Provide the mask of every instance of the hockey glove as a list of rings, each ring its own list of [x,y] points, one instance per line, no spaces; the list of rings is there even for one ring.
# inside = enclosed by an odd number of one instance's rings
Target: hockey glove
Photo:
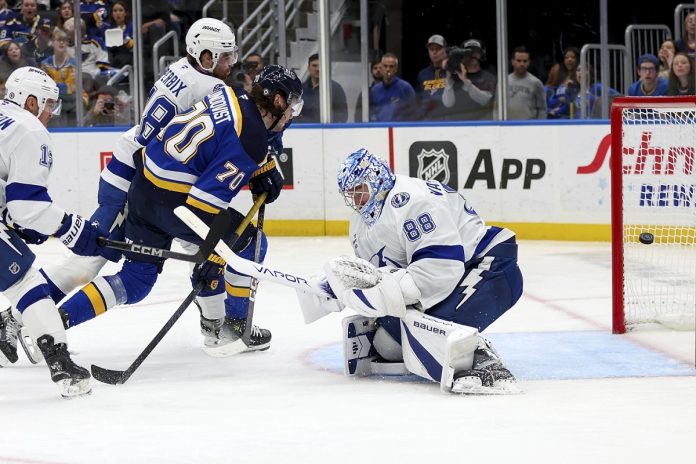
[[[201,263],[195,265],[192,273],[191,280],[194,286],[201,282],[205,283],[204,291],[214,291],[219,283],[220,277],[224,275],[224,271],[225,261],[220,256],[215,253],[211,253],[207,260]]]
[[[282,175],[276,165],[275,159],[271,159],[252,174],[249,184],[250,189],[253,194],[257,196],[265,192],[268,194],[265,203],[269,204],[276,200],[280,194],[282,189],[284,180]]]
[[[98,245],[98,238],[106,235],[93,223],[87,222],[87,220],[81,216],[76,214],[66,214],[60,227],[53,235],[59,238],[60,241],[75,254],[83,256],[95,256],[99,255],[103,248]]]
[[[7,227],[15,231],[17,234],[25,243],[37,245],[44,243],[48,238],[48,236],[31,229],[21,227],[12,220],[7,209],[3,209],[0,219]]]

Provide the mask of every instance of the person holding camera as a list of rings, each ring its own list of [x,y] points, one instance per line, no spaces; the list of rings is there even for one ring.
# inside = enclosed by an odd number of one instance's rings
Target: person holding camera
[[[129,125],[130,121],[121,114],[120,108],[116,100],[116,89],[110,86],[104,86],[97,91],[97,95],[93,105],[86,117],[84,122],[85,126],[106,126]]]
[[[476,39],[469,39],[462,44],[461,48],[450,48],[445,65],[447,72],[447,82],[442,95],[442,101],[444,106],[449,109],[450,119],[473,120],[490,120],[493,116],[493,104],[497,80],[495,75],[481,68],[481,62],[485,60],[485,51],[481,42]]]

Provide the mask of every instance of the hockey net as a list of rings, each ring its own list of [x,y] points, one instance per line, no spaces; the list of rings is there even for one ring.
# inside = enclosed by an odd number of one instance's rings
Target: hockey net
[[[612,180],[612,241],[613,333],[623,333],[639,324],[659,323],[672,329],[694,330],[696,318],[696,170],[694,164],[696,141],[696,97],[655,97],[631,98],[616,98],[612,106],[611,118],[612,146],[611,172]]]

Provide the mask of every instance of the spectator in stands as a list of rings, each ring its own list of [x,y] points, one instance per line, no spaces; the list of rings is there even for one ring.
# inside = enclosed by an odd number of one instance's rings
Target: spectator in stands
[[[264,66],[264,62],[262,57],[257,53],[250,53],[244,61],[245,67],[244,65],[245,70],[249,76],[252,83],[256,75]]]
[[[86,36],[89,38],[101,38],[103,41],[103,33],[102,35],[103,26],[107,19],[108,15],[108,9],[104,0],[81,0],[80,5],[80,17],[86,22]]]
[[[44,59],[53,54],[53,49],[50,42],[51,34],[51,30],[48,24],[43,24],[38,30],[35,38],[23,44],[23,54],[29,58],[33,58],[36,63],[41,63]]]
[[[414,114],[415,106],[415,91],[411,85],[397,76],[398,68],[398,59],[396,55],[392,53],[385,53],[382,59],[381,66],[383,81],[370,88],[370,120],[383,122],[394,121],[407,121],[417,119],[417,115]]]
[[[308,70],[309,76],[303,84],[303,96],[304,103],[301,114],[295,118],[298,123],[320,122],[320,91],[319,87],[320,83],[320,76],[319,59],[318,54],[313,54],[308,59]],[[345,92],[338,82],[331,80],[331,122],[347,122],[347,105]]]
[[[59,120],[53,121],[51,125],[71,125],[75,123],[76,119],[76,100],[75,96],[76,88],[76,80],[77,76],[75,59],[71,57],[68,52],[68,44],[70,39],[65,31],[58,28],[54,28],[51,38],[53,44],[54,54],[48,57],[41,63],[41,67],[57,84],[62,102],[62,108]],[[88,100],[87,93],[85,90],[82,97],[82,104],[86,105]]]
[[[102,28],[102,40],[106,29],[121,29],[123,36],[123,45],[114,47],[107,47],[111,58],[110,62],[113,67],[117,68],[121,68],[126,65],[133,64],[133,48],[134,44],[133,35],[133,26],[127,4],[122,0],[118,0],[112,4],[111,13],[108,20]]]
[[[493,104],[497,82],[496,76],[482,69],[481,62],[485,60],[485,52],[482,42],[476,39],[469,39],[462,44],[460,50],[464,50],[465,54],[459,58],[450,51],[446,64],[447,72],[447,83],[442,96],[442,100],[445,107],[450,109],[449,113],[450,119],[465,120],[490,120],[493,116]],[[460,60],[458,68],[450,63],[455,60]]]
[[[145,52],[144,58],[145,78],[145,88],[151,88],[154,84],[155,79],[152,61],[152,53],[153,45],[171,29],[171,9],[167,0],[150,0],[142,2],[142,34],[143,48]],[[171,55],[173,51],[168,43],[165,47],[160,48],[160,55]]]
[[[36,62],[31,58],[25,57],[20,46],[17,42],[11,41],[4,50],[4,54],[0,58],[0,74],[5,80],[15,70],[21,67],[28,66],[36,66]]]
[[[49,19],[37,14],[37,4],[36,0],[23,0],[20,10],[20,14],[5,24],[5,37],[20,44],[27,42],[33,38],[42,25],[47,25],[52,27]]]
[[[4,99],[6,92],[6,87],[5,83],[6,81],[4,77],[0,76],[0,99]]]
[[[67,20],[73,17],[73,0],[62,0],[58,8],[58,13],[56,21],[56,27],[64,30],[64,25]]]
[[[129,118],[122,114],[122,109],[121,105],[117,100],[117,93],[116,89],[110,86],[105,86],[96,91],[96,98],[86,117],[84,122],[85,126],[105,126],[128,125],[130,124]]]
[[[575,103],[579,90],[579,85],[575,77],[572,79],[567,79],[561,84],[554,88],[547,86],[546,90],[548,95],[547,103],[548,119],[573,119],[575,116]],[[577,67],[574,69],[577,71]]]
[[[513,72],[508,75],[507,117],[509,120],[528,119],[546,119],[547,115],[547,107],[546,96],[542,82],[535,76],[528,72],[530,61],[530,54],[524,45],[514,48],[511,60],[511,65]]]
[[[579,83],[571,118],[577,119],[582,117],[582,105],[584,100],[586,105],[585,114],[585,118],[598,119],[602,117],[602,111],[601,98],[603,89],[599,72],[599,68],[595,68],[592,64],[588,64],[584,73],[581,66],[578,66],[576,72],[576,79]],[[613,88],[609,88],[608,93],[608,104],[610,106],[614,98],[621,94]]]
[[[696,12],[690,11],[684,19],[682,37],[678,38],[676,42],[676,51],[687,53],[689,57],[693,60],[695,55],[696,47]]]
[[[97,38],[87,38],[85,21],[80,19],[82,35],[81,52],[82,50],[82,69],[83,73],[87,74],[96,82],[98,82],[97,87],[99,87],[105,83],[109,76],[111,70],[107,51],[102,40]],[[71,18],[66,21],[64,30],[68,34],[69,42],[68,52],[71,57],[75,56],[74,35],[74,22],[75,18]]]
[[[667,94],[668,86],[666,79],[658,75],[657,71],[659,64],[658,58],[652,54],[644,54],[639,57],[638,62],[638,71],[639,79],[628,88],[628,96],[663,96]]]
[[[660,62],[658,71],[659,75],[667,79],[668,78],[671,67],[672,60],[676,52],[676,45],[674,39],[665,39],[662,43],[658,52],[658,57]]]
[[[561,86],[568,87],[577,84],[576,75],[577,67],[579,63],[580,51],[574,47],[570,47],[565,50],[563,64],[556,63],[551,67],[546,85],[549,90],[553,93]]]
[[[371,70],[372,81],[369,87],[370,89],[375,85],[380,82],[382,82],[382,77],[381,60],[374,63],[372,63],[370,68]],[[362,113],[362,91],[360,91],[357,99],[355,113],[354,118],[355,122],[363,122]],[[368,93],[368,101],[369,99],[369,91]]]
[[[0,41],[8,38],[5,37],[6,31],[5,26],[7,22],[15,18],[16,14],[8,5],[7,0],[0,0]]]
[[[668,83],[668,90],[667,95],[673,96],[696,95],[695,88],[695,83],[693,66],[693,62],[685,52],[677,52],[672,61],[672,66],[669,74]]]
[[[426,43],[430,64],[419,72],[417,78],[417,84],[415,89],[424,115],[424,119],[429,120],[441,119],[443,115],[442,95],[447,81],[446,71],[442,65],[447,56],[447,43],[444,37],[436,34],[431,36]]]

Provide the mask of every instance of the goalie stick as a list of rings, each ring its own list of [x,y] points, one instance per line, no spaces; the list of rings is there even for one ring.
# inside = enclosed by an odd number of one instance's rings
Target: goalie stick
[[[270,281],[279,284],[315,294],[325,298],[337,298],[326,282],[322,283],[300,276],[274,269],[264,264],[259,264],[245,259],[234,253],[228,245],[220,240],[215,246],[215,251],[237,272],[248,275],[255,279]],[[208,226],[191,211],[183,206],[179,206],[174,211],[176,215],[200,237],[205,237],[208,233]]]
[[[200,282],[193,289],[152,340],[130,366],[126,370],[122,371],[107,369],[94,365],[90,366],[92,375],[97,381],[113,385],[122,384],[127,381],[159,343],[185,311],[204,286],[205,282]],[[226,210],[219,213],[213,222],[209,232],[204,237],[207,245],[218,242],[229,228],[231,219]],[[265,193],[258,197],[249,212],[236,229],[230,243],[234,244],[264,202],[266,197]],[[205,256],[210,255],[209,250]]]

